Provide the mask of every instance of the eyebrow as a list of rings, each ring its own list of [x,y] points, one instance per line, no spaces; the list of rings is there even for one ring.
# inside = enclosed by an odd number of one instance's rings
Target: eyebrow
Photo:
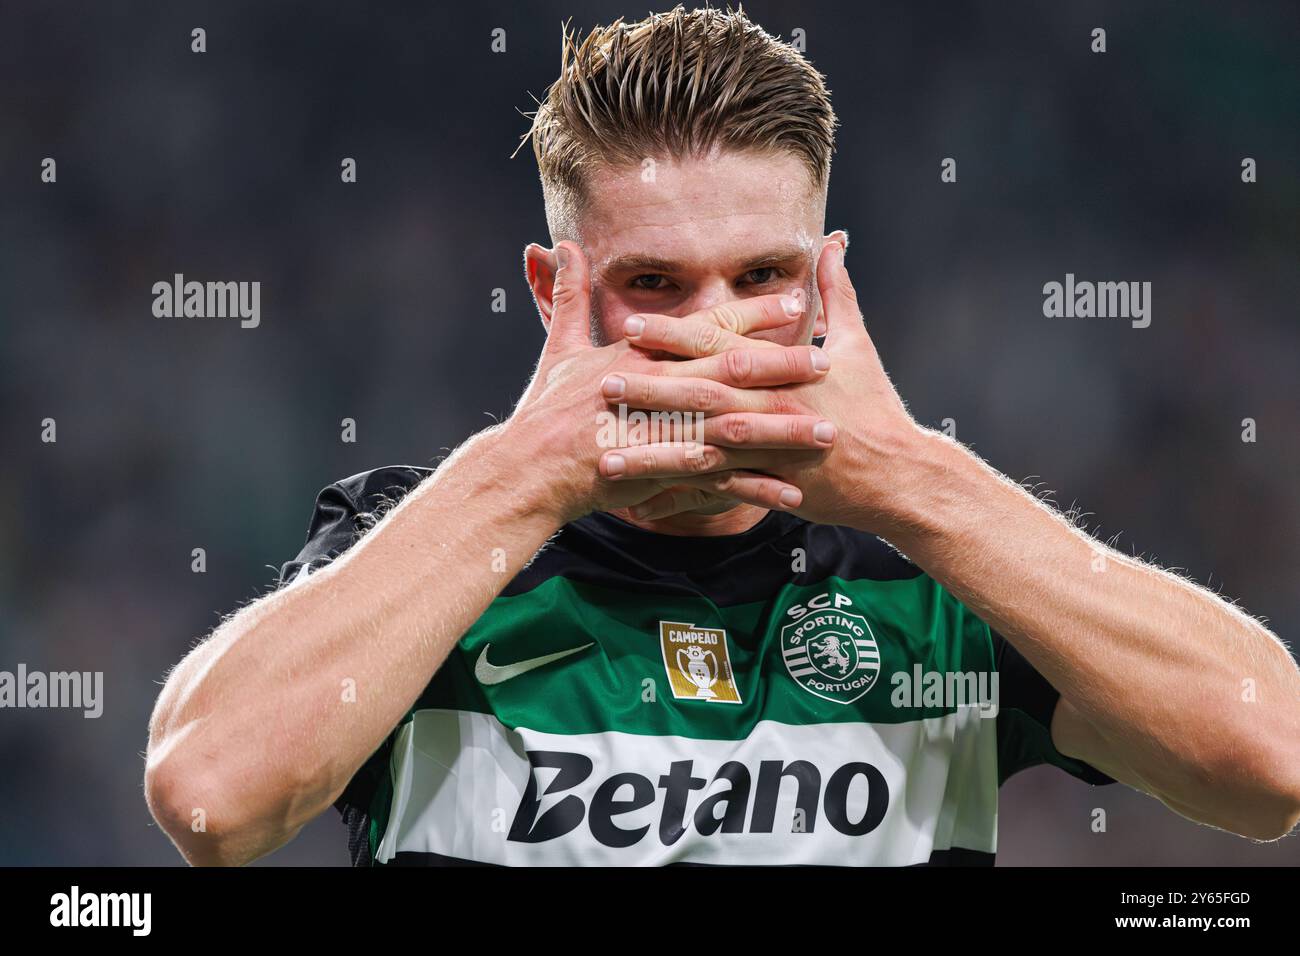
[[[688,267],[686,263],[640,254],[629,254],[613,258],[601,271],[608,273],[633,271],[645,273],[676,273],[687,271]],[[738,271],[747,271],[802,259],[805,255],[805,250],[795,245],[770,251],[740,263],[738,267]]]

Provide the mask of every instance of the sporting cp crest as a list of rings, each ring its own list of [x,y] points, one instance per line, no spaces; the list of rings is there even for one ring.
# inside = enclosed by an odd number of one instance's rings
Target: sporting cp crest
[[[781,648],[786,667],[791,677],[806,690],[820,698],[847,705],[868,693],[878,677],[880,666],[879,649],[869,624],[861,615],[837,609],[810,610],[795,622],[784,626],[781,632]]]
[[[676,622],[660,622],[660,645],[671,689],[675,698],[724,703],[740,703],[741,699],[732,670],[725,629],[698,627],[692,624]]]

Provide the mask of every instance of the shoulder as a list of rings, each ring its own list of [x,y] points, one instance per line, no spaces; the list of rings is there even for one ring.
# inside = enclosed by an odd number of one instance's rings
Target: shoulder
[[[383,514],[432,473],[432,469],[407,465],[390,465],[363,472],[331,483],[318,493],[308,526],[305,543],[295,559],[282,566],[280,578],[281,585],[297,577],[304,569],[308,572],[338,556],[349,547]]]
[[[409,465],[389,465],[362,472],[339,480],[327,486],[318,494],[318,502],[321,496],[337,497],[352,505],[359,512],[371,512],[399,500],[433,472],[431,468]]]

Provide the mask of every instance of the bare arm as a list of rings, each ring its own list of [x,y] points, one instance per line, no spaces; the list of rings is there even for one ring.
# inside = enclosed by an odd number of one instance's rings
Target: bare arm
[[[603,378],[634,368],[675,377],[694,373],[693,363],[651,359],[622,342],[596,350],[589,341],[589,282],[580,249],[567,243],[572,256],[555,281],[548,339],[535,378],[509,422],[473,438],[337,560],[303,580],[245,608],[221,626],[171,673],[161,693],[151,721],[145,787],[151,811],[188,861],[198,864],[246,863],[281,846],[340,796],[350,779],[404,716],[460,638],[556,529],[588,511],[638,505],[663,491],[672,481],[603,480],[597,474],[599,413],[609,414],[598,387]],[[812,430],[817,418],[782,415],[775,425],[755,413],[724,407],[745,425],[734,445],[749,450],[758,465],[783,452],[766,450],[761,438],[775,430],[788,437],[785,445],[819,447]],[[768,383],[816,380],[811,350],[755,342],[755,354],[742,364]],[[752,298],[731,310],[734,318],[766,327],[793,320],[772,295]],[[759,474],[732,489],[732,497],[770,507],[793,486]],[[344,681],[356,692],[344,699]]]
[[[1275,839],[1291,831],[1300,816],[1300,673],[1282,643],[1261,624],[1206,590],[1178,576],[1105,547],[955,443],[934,433],[920,432],[907,484],[914,529],[897,542],[912,558],[1004,636],[1062,693],[1051,728],[1056,748],[1154,796],[1185,817],[1258,839]]]
[[[1300,817],[1300,672],[1279,640],[1257,622],[1215,595],[1177,576],[1103,547],[955,442],[915,424],[880,364],[844,263],[843,237],[825,243],[818,265],[818,285],[828,330],[824,347],[834,369],[824,380],[780,390],[783,404],[806,414],[821,413],[838,427],[833,449],[769,471],[802,489],[801,515],[817,522],[847,525],[883,535],[1000,633],[1062,694],[1051,727],[1056,748],[1158,798],[1182,815],[1247,836],[1272,840],[1292,830]],[[708,342],[685,318],[666,325],[648,324],[637,341],[644,348],[663,348],[674,337]],[[630,475],[659,475],[657,462],[638,455]],[[691,483],[716,490],[727,476],[700,475]]]
[[[161,694],[151,722],[145,790],[154,815],[191,863],[243,863],[278,848],[336,800],[350,779],[411,706],[456,642],[561,523],[548,488],[515,464],[526,459],[508,446],[521,436],[495,429],[470,441],[339,559],[292,587],[271,594],[230,618],[172,672]],[[493,550],[504,550],[506,571],[494,570]],[[344,701],[343,685],[355,681],[355,700]],[[205,829],[194,833],[195,810],[201,810]]]
[[[880,532],[1006,638],[1061,694],[1051,727],[1056,748],[1156,797],[1184,816],[1249,837],[1273,840],[1294,828],[1300,815],[1300,672],[1276,635],[1229,603],[1178,576],[1105,548],[955,442],[915,424],[886,375],[866,327],[843,260],[843,243],[829,243],[819,263],[818,282],[829,330],[824,347],[835,369],[824,381],[788,390],[788,401],[822,413],[840,429],[834,448],[819,461],[771,472],[796,484],[805,494],[799,513],[816,520]]]

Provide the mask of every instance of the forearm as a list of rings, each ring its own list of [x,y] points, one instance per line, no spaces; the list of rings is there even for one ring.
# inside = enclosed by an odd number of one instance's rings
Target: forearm
[[[1014,645],[1096,731],[1116,765],[1130,769],[1148,790],[1180,807],[1206,806],[1226,800],[1295,799],[1300,758],[1300,678],[1283,645],[1261,625],[1209,592],[1177,576],[1108,549],[952,441],[925,432],[905,468],[908,530],[894,543]]]
[[[175,670],[160,695],[152,724],[146,779],[152,808],[186,855],[196,862],[242,862],[274,849],[335,800],[350,778],[408,710],[457,641],[561,523],[535,470],[517,466],[530,456],[509,445],[515,437],[496,429],[467,443],[350,550],[297,585],[272,594],[233,616]],[[206,817],[206,833],[193,833],[190,823],[196,808]]]

